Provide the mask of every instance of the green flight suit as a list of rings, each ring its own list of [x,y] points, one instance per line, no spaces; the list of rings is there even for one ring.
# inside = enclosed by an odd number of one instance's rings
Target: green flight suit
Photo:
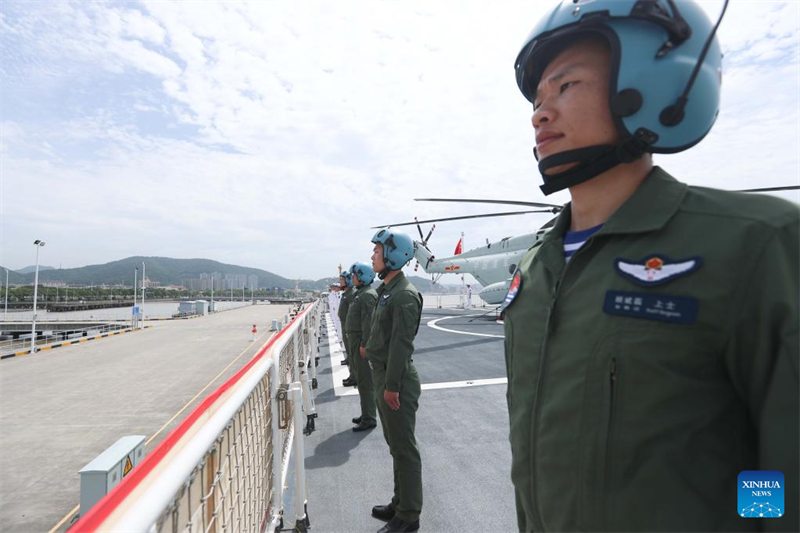
[[[347,379],[354,381],[356,378],[353,362],[351,359],[352,356],[347,346],[346,333],[346,320],[354,289],[348,287],[342,294],[338,311],[338,317],[340,321],[342,334],[345,338],[341,339],[343,345],[346,351],[346,358],[348,362],[348,370],[349,374]]]
[[[362,284],[353,294],[349,307],[347,317],[347,345],[348,354],[352,353],[352,362],[360,398],[362,424],[373,425],[377,423],[375,392],[370,368],[366,359],[360,356],[360,348],[365,347],[370,331],[372,316],[377,300],[377,292],[369,286]]]
[[[419,377],[412,361],[414,339],[417,333],[421,316],[422,297],[401,272],[388,283],[384,283],[377,290],[377,303],[373,315],[370,335],[366,347],[375,388],[376,401],[384,435],[393,459],[394,493],[391,504],[395,510],[396,516],[409,523],[418,520],[422,507],[421,460],[414,433],[416,411],[421,390]],[[396,412],[389,408],[384,399],[384,391],[399,392],[400,407]]]
[[[562,212],[553,230],[520,261],[521,289],[505,311],[505,339],[512,466],[520,531],[713,531],[798,530],[798,419],[798,276],[799,212],[797,205],[772,197],[686,186],[656,167],[632,196],[564,265],[563,235],[570,225],[570,205]],[[780,470],[785,476],[786,515],[776,519],[743,519],[737,515],[737,477],[742,470]]]

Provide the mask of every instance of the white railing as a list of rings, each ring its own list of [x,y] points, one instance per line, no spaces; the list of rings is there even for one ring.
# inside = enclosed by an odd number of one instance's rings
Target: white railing
[[[73,330],[53,331],[49,334],[37,334],[36,339],[36,345],[37,351],[43,347],[50,346],[66,342],[77,343],[93,337],[111,332],[128,329],[132,326],[128,323],[120,324],[104,324]],[[0,341],[0,355],[13,353],[31,348],[31,344],[30,333],[26,333],[20,338]],[[40,327],[45,328],[47,323],[39,323]]]
[[[293,321],[264,345],[247,365],[210,395],[174,430],[116,487],[69,531],[213,532],[273,532],[283,528],[284,516],[283,488],[287,478],[290,454],[294,453],[295,530],[306,532],[308,525],[304,461],[304,434],[313,431],[316,416],[311,383],[315,379],[321,316],[319,302],[314,302],[299,312]]]

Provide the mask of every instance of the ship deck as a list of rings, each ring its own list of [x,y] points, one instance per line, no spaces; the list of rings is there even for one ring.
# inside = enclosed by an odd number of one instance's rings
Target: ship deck
[[[509,474],[511,461],[508,432],[502,326],[489,317],[479,317],[485,310],[424,309],[422,323],[415,342],[414,363],[420,376],[423,388],[416,423],[416,435],[422,459],[423,501],[420,531],[436,532],[491,531],[516,531],[513,488]],[[393,485],[391,457],[380,427],[368,432],[353,433],[351,419],[361,413],[355,389],[341,387],[341,381],[348,373],[339,363],[343,358],[335,331],[329,326],[327,341],[323,338],[318,376],[316,431],[305,440],[309,520],[314,531],[351,533],[377,531],[384,523],[370,516],[371,506],[389,502]]]

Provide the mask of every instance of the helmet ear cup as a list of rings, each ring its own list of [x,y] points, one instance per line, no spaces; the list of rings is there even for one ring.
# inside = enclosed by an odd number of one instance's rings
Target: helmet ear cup
[[[641,109],[643,102],[643,98],[640,92],[635,89],[624,89],[613,96],[610,103],[611,111],[613,114],[621,117],[627,117],[635,114]]]

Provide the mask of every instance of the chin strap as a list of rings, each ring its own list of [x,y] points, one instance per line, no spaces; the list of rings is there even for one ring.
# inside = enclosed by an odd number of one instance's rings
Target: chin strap
[[[391,271],[388,267],[385,267],[384,269],[377,273],[378,277],[380,280],[384,280],[385,278]]]
[[[587,181],[619,164],[632,162],[644,155],[652,142],[649,136],[637,131],[637,135],[629,137],[617,145],[599,145],[571,150],[555,154],[540,161],[538,167],[545,183],[540,187],[543,193],[547,195]],[[572,163],[578,163],[575,167],[557,174],[547,175],[546,171],[554,167]]]

